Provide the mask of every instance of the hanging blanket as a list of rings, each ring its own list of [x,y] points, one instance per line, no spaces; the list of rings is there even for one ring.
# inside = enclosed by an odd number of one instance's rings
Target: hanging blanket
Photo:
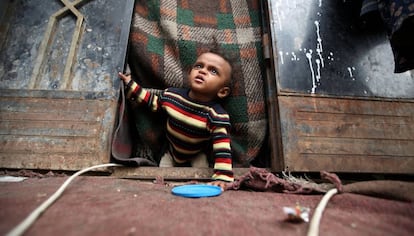
[[[144,1],[136,0],[133,18],[131,26],[128,61],[133,78],[139,82],[142,86],[156,93],[168,87],[185,87],[188,68],[193,64],[200,53],[209,50],[215,42],[220,48],[236,59],[234,69],[236,75],[233,83],[232,94],[223,105],[230,115],[232,126],[231,134],[234,166],[247,166],[257,157],[266,137],[267,121],[263,83],[262,50],[259,0],[238,0],[228,1],[186,0],[178,1],[174,0]],[[117,151],[122,145],[124,150],[131,150],[129,146],[133,144],[132,156],[138,156],[156,163],[165,150],[164,121],[158,114],[152,113],[143,107],[135,107],[129,110],[133,118],[136,128],[136,134],[128,134],[132,141],[125,140],[116,141],[123,138],[115,137],[113,146]],[[120,117],[120,122],[125,122],[125,118]]]

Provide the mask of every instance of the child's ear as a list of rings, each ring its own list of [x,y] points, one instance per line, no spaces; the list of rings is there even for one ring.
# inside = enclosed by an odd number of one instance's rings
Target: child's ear
[[[226,97],[230,94],[231,91],[229,87],[226,86],[222,88],[218,91],[217,96],[221,99],[225,98]]]

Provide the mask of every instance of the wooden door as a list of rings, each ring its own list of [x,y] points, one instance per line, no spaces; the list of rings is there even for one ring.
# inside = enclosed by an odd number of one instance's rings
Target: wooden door
[[[384,28],[379,24],[369,24],[360,17],[361,5],[359,1],[314,1],[302,0],[296,1],[268,0],[268,5],[274,75],[277,91],[274,112],[278,118],[278,140],[271,140],[278,144],[274,164],[290,171],[321,171],[395,173],[414,173],[414,70],[403,73],[394,73],[394,60],[392,50]]]
[[[86,0],[52,0],[48,1],[36,0],[1,1],[0,56],[0,168],[52,169],[75,170],[92,165],[109,162],[110,154],[110,139],[115,120],[118,98],[119,80],[116,73],[123,68],[134,1]]]

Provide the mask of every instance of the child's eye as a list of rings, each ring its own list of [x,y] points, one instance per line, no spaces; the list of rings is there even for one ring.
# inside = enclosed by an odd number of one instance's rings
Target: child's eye
[[[195,64],[194,67],[195,69],[199,69],[203,67],[199,64]]]
[[[218,73],[218,71],[217,70],[213,68],[212,70],[211,68],[211,73],[215,75],[219,74]]]

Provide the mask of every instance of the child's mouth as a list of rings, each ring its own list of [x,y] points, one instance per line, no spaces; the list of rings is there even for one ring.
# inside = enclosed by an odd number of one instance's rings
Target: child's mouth
[[[200,83],[204,82],[204,79],[202,77],[198,76],[196,76],[194,80],[196,81],[194,82]]]

